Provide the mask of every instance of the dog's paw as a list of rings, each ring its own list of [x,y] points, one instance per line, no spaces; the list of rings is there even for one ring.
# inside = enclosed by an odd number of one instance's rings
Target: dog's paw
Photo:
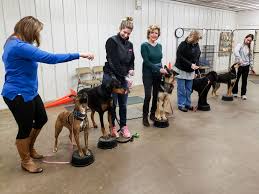
[[[162,120],[167,120],[167,118],[168,117],[164,116],[163,115]]]
[[[79,152],[79,155],[81,158],[85,156],[83,155],[85,155],[83,151]]]
[[[90,156],[90,152],[87,148],[87,151],[86,148],[81,149],[83,150],[84,155],[88,156],[89,154]]]
[[[98,125],[96,124],[93,125],[94,128],[98,128]]]
[[[162,119],[160,116],[155,118],[158,120],[161,121]]]

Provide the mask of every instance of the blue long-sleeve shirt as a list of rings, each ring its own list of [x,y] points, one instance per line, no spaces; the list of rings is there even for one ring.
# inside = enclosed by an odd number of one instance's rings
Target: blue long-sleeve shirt
[[[23,96],[25,102],[31,101],[34,97],[38,95],[38,75],[37,77],[38,62],[52,64],[60,63],[70,61],[75,59],[79,59],[79,53],[65,54],[52,54],[41,50],[33,45],[23,41],[15,37],[11,37],[6,43],[4,47],[4,52],[2,56],[3,61],[5,66],[5,81],[3,86],[2,95],[3,96],[11,100],[13,100],[18,94]]]

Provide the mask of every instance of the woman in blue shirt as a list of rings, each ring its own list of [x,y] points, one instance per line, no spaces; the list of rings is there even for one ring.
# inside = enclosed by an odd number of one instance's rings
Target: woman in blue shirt
[[[93,59],[93,54],[87,53],[52,54],[41,50],[38,48],[40,44],[40,32],[43,28],[43,24],[37,19],[31,16],[28,16],[23,18],[15,25],[14,32],[7,40],[4,46],[4,52],[2,57],[5,67],[5,81],[3,86],[2,95],[6,104],[12,113],[18,125],[19,130],[16,139],[16,144],[18,152],[21,158],[21,167],[25,170],[32,173],[39,173],[43,171],[43,169],[38,167],[33,161],[32,159],[39,159],[44,157],[37,153],[34,148],[34,144],[38,135],[39,135],[41,129],[47,121],[47,115],[41,98],[38,93],[38,81],[37,72],[38,66],[37,62],[52,64],[55,64],[70,61],[77,59],[81,57],[91,60]]]

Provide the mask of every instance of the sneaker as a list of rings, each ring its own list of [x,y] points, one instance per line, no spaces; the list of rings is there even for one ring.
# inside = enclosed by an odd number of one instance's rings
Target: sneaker
[[[182,111],[183,112],[188,112],[188,109],[184,107],[178,106],[178,109]]]
[[[243,95],[241,96],[242,100],[247,100],[247,99],[246,95]]]
[[[118,138],[119,136],[119,135],[115,126],[112,127],[111,136],[114,137]]]
[[[121,132],[122,136],[126,138],[130,138],[131,136],[130,132],[127,126],[123,126],[125,127],[122,127]]]
[[[233,97],[236,98],[238,97],[238,94],[233,94]]]

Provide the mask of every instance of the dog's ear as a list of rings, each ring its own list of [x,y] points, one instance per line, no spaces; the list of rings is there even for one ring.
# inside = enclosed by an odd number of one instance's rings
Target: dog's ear
[[[79,99],[79,103],[81,104],[86,103],[88,103],[88,97],[87,93],[80,93],[82,94],[78,94],[77,97]]]

